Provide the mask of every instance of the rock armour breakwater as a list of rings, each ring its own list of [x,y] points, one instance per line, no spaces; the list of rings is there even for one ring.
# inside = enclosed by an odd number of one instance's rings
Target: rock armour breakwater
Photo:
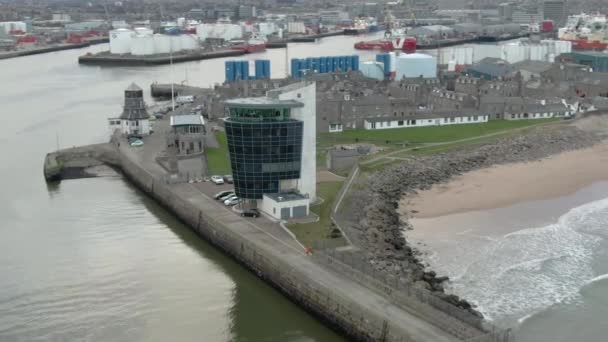
[[[537,128],[524,135],[514,138],[503,138],[491,143],[426,157],[411,157],[411,160],[387,168],[374,174],[365,181],[361,189],[352,194],[353,202],[350,209],[359,223],[355,227],[359,234],[359,241],[366,253],[369,261],[378,270],[403,278],[419,287],[432,291],[439,297],[476,315],[481,316],[470,303],[456,296],[444,292],[443,283],[448,277],[439,277],[432,271],[425,271],[425,267],[417,256],[418,252],[408,244],[404,236],[404,231],[413,228],[406,218],[401,217],[397,210],[401,199],[418,191],[429,189],[434,185],[445,182],[453,177],[469,171],[488,167],[493,165],[520,162],[532,162],[561,152],[589,147],[599,142],[600,138],[593,133],[586,132],[573,126],[557,125],[559,126]]]

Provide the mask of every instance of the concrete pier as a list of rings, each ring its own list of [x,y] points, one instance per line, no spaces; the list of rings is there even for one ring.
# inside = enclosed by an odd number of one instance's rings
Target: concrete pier
[[[44,173],[47,180],[60,180],[71,169],[96,165],[102,162],[120,169],[126,178],[190,226],[195,232],[232,257],[281,292],[291,300],[352,340],[361,341],[465,341],[471,339],[481,342],[495,340],[486,338],[486,334],[477,328],[437,311],[420,301],[419,307],[407,307],[395,302],[392,296],[382,291],[375,291],[348,276],[316,262],[314,257],[309,255],[288,236],[261,224],[259,220],[243,218],[202,192],[196,184],[171,182],[171,178],[154,158],[163,144],[162,135],[144,137],[144,147],[131,147],[122,139],[116,139],[112,144],[101,144],[63,150],[47,155],[44,165]]]

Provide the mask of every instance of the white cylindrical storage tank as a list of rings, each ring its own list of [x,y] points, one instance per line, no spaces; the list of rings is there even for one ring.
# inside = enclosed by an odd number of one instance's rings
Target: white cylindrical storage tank
[[[241,39],[243,36],[243,29],[240,25],[236,25],[232,24],[231,26],[230,24],[229,35],[228,39],[225,38],[225,40],[238,39]]]
[[[457,65],[456,61],[449,61],[448,64],[448,71],[452,72],[456,70],[456,65]]]
[[[169,40],[170,49],[173,53],[177,52],[182,51],[181,39],[180,36],[175,36],[169,35],[170,41]]]
[[[390,63],[389,68],[390,66],[389,70],[391,73],[396,72],[396,70],[397,56],[395,52],[389,52],[389,61]]]
[[[177,26],[180,27],[185,27],[186,23],[186,19],[182,17],[183,18],[178,18],[177,21]]]
[[[469,65],[473,64],[474,62],[474,50],[472,47],[468,47],[464,49],[466,49],[465,58],[462,64]]]
[[[170,52],[169,41],[169,36],[162,34],[155,34],[154,37],[154,53],[160,54],[164,53],[168,53]]]
[[[137,56],[141,56],[152,55],[155,53],[154,40],[152,35],[142,34],[137,34],[132,37],[131,42],[131,54]]]
[[[477,62],[483,59],[488,58],[500,58],[501,54],[501,49],[496,45],[492,45],[478,44],[474,46],[474,57],[475,61],[473,62]]]
[[[115,54],[127,54],[131,52],[131,40],[134,32],[128,29],[121,28],[116,30],[110,31],[110,53]]]
[[[182,34],[184,35],[180,35],[181,42],[181,49],[184,50],[195,50],[199,48],[198,37],[194,35],[186,34]]]
[[[205,41],[209,36],[209,31],[210,29],[208,24],[201,24],[196,27],[196,33],[199,38],[201,41]]]
[[[400,80],[403,78],[417,78],[422,76],[424,78],[435,78],[437,74],[437,60],[433,56],[417,53],[409,54],[400,55],[397,60],[396,80]]]
[[[267,36],[273,34],[276,30],[274,23],[262,22],[264,23],[259,23],[259,33],[264,36]]]
[[[153,34],[153,30],[149,28],[145,27],[137,27],[133,29],[136,34],[145,35],[151,35]]]

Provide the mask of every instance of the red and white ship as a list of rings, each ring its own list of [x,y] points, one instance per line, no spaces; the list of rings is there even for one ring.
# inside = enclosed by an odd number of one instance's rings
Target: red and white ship
[[[378,50],[386,52],[395,51],[402,51],[406,53],[415,53],[417,41],[415,37],[407,37],[405,29],[394,29],[394,17],[389,7],[385,7],[385,22],[386,30],[384,38],[375,40],[358,42],[354,44],[354,49],[365,50]]]
[[[558,39],[572,42],[572,48],[575,50],[591,50],[602,51],[608,49],[608,20],[606,15],[594,14],[595,15],[582,14],[578,15],[569,16],[566,26],[558,30]]]
[[[384,52],[397,51],[402,51],[406,53],[416,53],[416,46],[417,42],[416,38],[412,37],[401,36],[393,37],[391,35],[387,35],[387,37],[382,39],[368,41],[364,41],[358,42],[354,44],[355,49],[364,50],[379,50]]]
[[[253,35],[252,37],[246,40],[234,40],[230,41],[231,45],[230,48],[233,50],[241,50],[247,53],[265,52],[266,48],[266,40],[263,39],[256,35]]]

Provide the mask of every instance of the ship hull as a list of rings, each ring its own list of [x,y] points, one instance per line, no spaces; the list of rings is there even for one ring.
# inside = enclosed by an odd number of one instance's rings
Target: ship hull
[[[572,42],[572,49],[577,50],[586,51],[590,50],[595,51],[603,51],[607,49],[608,47],[608,42],[593,41],[581,40],[569,40],[563,39],[563,40]]]
[[[252,44],[248,45],[242,45],[232,46],[231,48],[232,50],[236,50],[243,51],[247,53],[253,53],[262,52],[266,51],[266,44]]]
[[[345,35],[357,35],[369,32],[369,31],[365,29],[351,28],[345,28],[343,32],[344,32]]]

